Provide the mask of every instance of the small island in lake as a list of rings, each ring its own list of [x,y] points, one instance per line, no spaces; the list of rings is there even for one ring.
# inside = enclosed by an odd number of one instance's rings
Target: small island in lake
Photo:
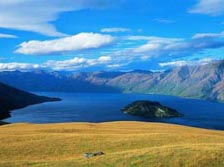
[[[124,108],[121,110],[125,113],[135,116],[139,116],[149,118],[166,118],[179,117],[183,115],[177,111],[176,110],[162,105],[158,102],[148,101],[135,101]]]

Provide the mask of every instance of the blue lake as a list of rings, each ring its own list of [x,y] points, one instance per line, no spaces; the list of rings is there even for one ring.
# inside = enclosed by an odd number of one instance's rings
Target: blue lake
[[[21,122],[38,123],[52,123],[75,122],[97,122],[120,121],[134,121],[157,122],[171,123],[190,126],[212,129],[224,130],[224,104],[200,100],[187,99],[170,96],[156,95],[130,94],[106,94],[84,93],[79,93],[37,92],[37,94],[43,95],[51,97],[59,97],[63,99],[63,101],[46,103],[30,106],[22,109],[16,110],[12,112],[12,118],[4,120],[13,123]],[[124,114],[121,111],[122,108],[135,100],[148,100],[157,101],[164,105],[168,106],[175,109],[184,114],[184,117],[179,118],[163,119],[148,119],[137,117],[132,116]]]

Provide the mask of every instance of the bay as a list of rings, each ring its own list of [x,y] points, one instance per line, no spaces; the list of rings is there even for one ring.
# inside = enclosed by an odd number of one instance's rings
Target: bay
[[[5,120],[11,123],[25,122],[32,123],[56,123],[79,122],[91,122],[96,123],[100,122],[123,121],[136,121],[153,122],[170,123],[189,126],[211,129],[224,130],[224,104],[202,100],[188,99],[171,96],[157,95],[135,94],[116,94],[106,93],[102,94],[92,93],[73,93],[51,92],[34,92],[37,94],[52,97],[58,97],[64,100],[57,102],[44,103],[26,107],[26,108],[16,110],[11,113],[12,117]],[[184,114],[184,116],[179,118],[159,119],[150,119],[132,116],[122,113],[121,110],[123,107],[136,100],[146,100],[157,101],[162,104],[175,109]]]

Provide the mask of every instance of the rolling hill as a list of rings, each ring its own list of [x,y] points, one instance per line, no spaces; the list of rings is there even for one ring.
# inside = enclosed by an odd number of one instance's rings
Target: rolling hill
[[[97,124],[83,123],[61,124],[38,125],[32,124],[19,124],[5,125],[0,127],[0,166],[5,167],[66,167],[70,166],[75,167],[146,167],[165,167],[169,166],[176,167],[220,167],[224,166],[224,131],[214,131],[173,125],[153,123],[127,122],[114,122],[112,123],[103,123]],[[87,152],[94,152],[101,151],[105,153],[104,155],[87,159],[82,155]]]

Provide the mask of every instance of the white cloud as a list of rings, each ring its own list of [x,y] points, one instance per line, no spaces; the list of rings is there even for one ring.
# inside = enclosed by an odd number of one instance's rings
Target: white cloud
[[[199,3],[197,4],[189,11],[190,13],[205,14],[213,16],[221,15],[224,14],[224,1],[222,0],[199,0]]]
[[[0,33],[0,38],[17,38],[17,36],[9,34],[4,34]]]
[[[121,42],[127,42],[129,41],[137,43],[130,47],[109,53],[108,55],[113,58],[114,64],[122,64],[126,63],[128,64],[141,63],[145,63],[153,58],[161,61],[163,58],[167,59],[167,58],[171,59],[175,58],[188,57],[206,50],[210,50],[210,51],[224,47],[223,32],[219,33],[212,33],[196,34],[191,38],[184,39],[182,38],[168,38],[152,36],[128,36],[122,37]],[[139,41],[145,41],[145,44],[139,45]],[[183,64],[186,62],[178,62]]]
[[[178,38],[168,38],[153,36],[127,36],[123,39],[133,41],[139,41],[141,40],[146,41],[161,42],[161,41],[163,42],[167,41],[165,42],[170,42],[181,41],[184,39]]]
[[[71,11],[86,9],[102,9],[110,6],[119,3],[119,0],[115,3],[110,0],[80,0],[32,0],[0,0],[0,28],[5,28],[18,30],[22,30],[40,33],[45,35],[52,36],[64,36],[65,34],[58,31],[52,23],[54,21],[56,21],[61,13]]]
[[[159,66],[163,67],[168,66],[184,66],[188,64],[190,62],[186,61],[171,61],[173,62],[169,62],[159,63]]]
[[[99,68],[102,69],[106,69],[111,68],[112,69],[120,68],[129,64],[129,62],[127,58],[117,57],[116,56],[112,57],[114,55],[110,55],[106,56],[101,56],[97,58],[91,58],[75,57],[72,59],[61,61],[49,61],[43,64],[42,67],[53,70],[58,70],[58,71],[62,70],[69,71],[83,70],[88,69],[95,69],[99,70]]]
[[[21,43],[18,48],[15,52],[17,53],[31,55],[40,55],[44,54],[61,53],[71,51],[78,51],[90,49],[95,49],[111,44],[114,40],[115,38],[109,35],[104,35],[96,33],[81,33],[76,35],[57,39],[53,40],[41,41],[37,41],[35,40]]]
[[[224,37],[224,32],[220,32],[222,33],[200,33],[196,34],[191,38],[196,39],[211,38],[222,37]]]
[[[204,59],[203,59],[195,61],[188,61],[184,60],[180,61],[175,61],[169,62],[159,63],[159,66],[164,67],[168,66],[172,66],[176,67],[190,65],[204,65],[209,63],[213,61],[215,61],[215,60],[207,58],[206,58]]]
[[[111,63],[112,60],[111,57],[107,56],[101,56],[101,57],[93,59],[90,59],[78,57],[73,58],[73,59],[61,61],[49,61],[44,64],[45,67],[55,70],[63,70],[72,71],[74,70],[87,68],[95,66],[103,65],[103,66]]]
[[[75,57],[72,59],[61,61],[52,61],[52,60],[42,64],[21,63],[14,62],[10,63],[0,63],[0,71],[13,71],[17,70],[24,71],[30,71],[38,69],[43,69],[59,71],[71,71],[82,70],[92,68],[99,69],[99,67],[102,69],[109,69],[107,68],[114,69],[118,69],[123,67],[129,65],[128,61],[119,61],[119,59],[113,58],[109,56],[100,56],[102,57],[91,59],[90,59],[79,57]],[[204,58],[206,59],[188,61],[184,60],[179,61],[175,61],[159,63],[159,66],[164,67],[175,67],[184,66],[189,65],[187,66],[196,65],[204,65],[212,62],[217,60],[215,60],[208,58]]]
[[[164,38],[160,37],[146,36],[131,36],[127,38],[130,40],[146,40],[147,42],[147,43],[133,49],[132,51],[135,53],[141,53],[148,54],[143,57],[148,57],[159,56],[163,55],[163,53],[167,52],[167,53],[172,51],[174,50],[176,46],[173,45],[178,44],[179,44],[183,42],[184,40],[180,38],[181,39],[175,38]]]
[[[128,40],[134,40],[138,41],[139,40],[143,40],[147,41],[147,43],[132,49],[131,51],[135,53],[144,54],[148,57],[152,57],[171,56],[176,56],[183,57],[187,55],[191,55],[194,53],[208,49],[215,49],[224,47],[224,38],[223,40],[224,35],[222,31],[221,33],[210,33],[196,34],[191,38],[189,39],[167,38],[144,36],[130,36],[125,38]]]
[[[74,59],[70,59],[62,61],[58,61],[50,60],[42,64],[22,63],[15,62],[9,63],[0,63],[0,71],[13,71],[17,70],[24,71],[29,71],[37,69],[59,70],[69,71],[73,71],[87,68],[94,67],[105,67],[112,64],[112,58],[109,56],[101,56],[101,57],[89,59],[88,58],[76,57],[72,58]]]
[[[152,51],[153,52],[157,50],[160,50],[162,46],[161,47],[161,43],[148,43],[146,44],[141,46],[135,49],[134,48],[134,52],[138,53],[147,52],[151,52]]]
[[[19,70],[24,71],[28,70],[37,69],[41,67],[41,66],[37,64],[21,63],[14,62],[10,63],[0,63],[0,71],[12,71]]]
[[[94,58],[88,58],[84,55],[79,55],[72,59],[61,61],[49,61],[40,65],[40,68],[44,68],[56,70],[69,70],[100,69],[116,68],[120,69],[127,68],[132,68],[142,63],[144,65],[153,60],[160,61],[170,59],[170,60],[184,58],[188,57],[190,59],[192,55],[199,53],[205,53],[202,51],[212,51],[224,47],[223,31],[219,33],[201,33],[196,34],[190,38],[185,39],[179,38],[168,38],[152,36],[131,36],[117,37],[115,38],[109,35],[94,33],[82,33],[70,37],[66,37],[54,40],[42,41],[30,41],[22,43],[20,48],[16,49],[18,53],[29,54],[41,54],[62,53],[68,51],[77,51],[89,49],[99,48],[112,43],[115,39],[124,46],[124,43],[131,42],[135,43],[131,46],[123,47],[118,47],[118,45],[107,50],[102,50],[101,54]],[[176,66],[185,65],[190,63],[194,64],[194,61],[172,61],[168,62],[160,63],[160,66]],[[206,63],[205,60],[200,63]],[[215,55],[214,58],[218,56]]]
[[[106,33],[112,33],[123,32],[127,32],[131,31],[131,30],[127,28],[116,27],[114,28],[105,28],[101,29],[101,32]]]

